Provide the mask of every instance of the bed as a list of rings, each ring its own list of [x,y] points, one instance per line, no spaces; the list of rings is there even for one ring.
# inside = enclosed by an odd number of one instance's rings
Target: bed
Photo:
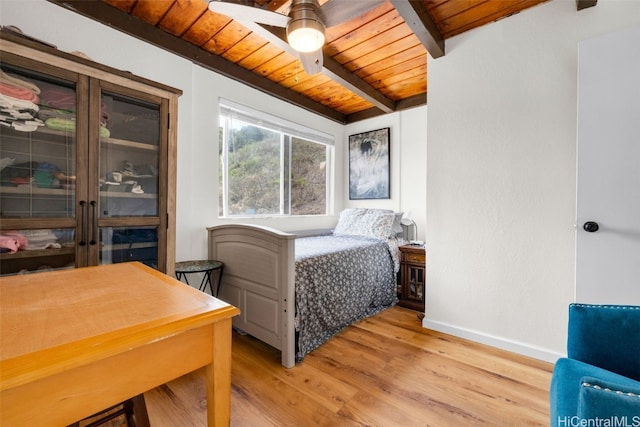
[[[267,227],[245,224],[226,224],[207,228],[209,258],[224,262],[224,272],[219,297],[240,309],[241,314],[233,319],[235,327],[280,350],[282,355],[282,365],[289,368],[346,326],[388,308],[397,302],[396,274],[399,267],[399,245],[405,242],[398,235],[400,214],[378,209],[344,209],[333,232],[304,237]]]

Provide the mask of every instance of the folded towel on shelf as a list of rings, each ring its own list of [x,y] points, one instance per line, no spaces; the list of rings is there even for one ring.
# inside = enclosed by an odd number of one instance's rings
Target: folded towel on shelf
[[[45,126],[52,129],[56,130],[67,131],[75,131],[76,127],[75,120],[66,119],[58,117],[53,117],[45,120]]]
[[[12,85],[12,84],[0,81],[0,93],[18,99],[30,101],[34,103],[39,104],[39,98],[37,94],[30,90],[25,88]]]
[[[38,230],[23,230],[22,232],[23,236],[27,239],[28,245],[25,249],[29,250],[33,250],[53,248],[60,248],[61,246],[57,241],[58,239],[53,230],[49,229],[42,229]]]
[[[75,111],[69,110],[57,109],[46,107],[41,107],[38,113],[38,118],[45,121],[51,118],[60,118],[68,120],[76,120],[76,115]]]
[[[42,105],[52,108],[71,110],[76,110],[76,93],[74,89],[68,88],[63,86],[46,83],[41,83],[41,92],[40,97]]]
[[[30,121],[16,121],[11,123],[12,127],[17,130],[20,131],[27,132],[31,132],[36,131],[39,127],[43,125],[43,123],[32,120],[28,120]]]
[[[4,71],[0,70],[0,81],[8,83],[17,86],[22,87],[31,91],[36,94],[40,94],[40,88],[34,83],[21,76],[19,76],[12,74],[5,73]]]
[[[0,248],[4,248],[9,250],[9,253],[16,253],[20,248],[24,249],[28,246],[28,242],[26,238],[21,234],[15,231],[7,231],[0,233]]]
[[[15,117],[20,118],[34,118],[39,110],[39,106],[31,101],[23,100],[6,95],[0,93],[0,110],[8,113]],[[27,117],[22,117],[23,113],[27,113],[30,115]]]
[[[40,100],[41,98],[41,106],[49,107],[53,109],[66,110],[75,113],[76,109],[76,93],[73,88],[65,87],[44,82],[40,83],[41,89]],[[105,127],[109,127],[111,119],[109,107],[103,102],[101,105],[101,124]]]
[[[23,162],[18,164],[8,165],[0,171],[0,185],[11,185],[13,186],[21,184],[28,184],[33,176],[34,171],[38,169],[40,162]]]
[[[7,157],[0,159],[0,171],[6,167],[13,165],[15,162],[15,158],[12,158]]]
[[[36,117],[37,113],[39,109],[38,105],[30,100],[22,99],[11,95],[21,96],[18,92],[22,91],[31,93],[31,95],[36,97],[38,96],[26,89],[6,90],[10,86],[4,83],[0,83],[0,126],[6,127],[10,127],[16,130],[26,132],[32,132],[38,129],[38,127],[43,126],[44,122]]]
[[[6,108],[0,107],[0,120],[10,123],[14,121],[23,120],[35,120],[35,111],[23,111],[15,109],[10,108]]]
[[[46,127],[56,130],[65,131],[75,131],[76,125],[75,120],[66,119],[58,117],[54,117],[47,119],[44,123]],[[110,136],[110,132],[105,126],[100,126],[100,137],[107,138]]]

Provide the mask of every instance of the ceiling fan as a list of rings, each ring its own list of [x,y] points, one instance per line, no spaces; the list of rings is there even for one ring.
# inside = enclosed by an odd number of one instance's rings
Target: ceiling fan
[[[355,18],[382,4],[386,0],[330,0],[320,6],[317,0],[292,0],[288,16],[255,6],[252,0],[211,0],[209,4],[209,9],[216,13],[225,15],[240,22],[246,21],[286,28],[287,40],[290,46],[297,52],[306,74],[315,74],[321,71],[323,66],[323,60],[322,47],[325,42],[325,28],[334,26]]]

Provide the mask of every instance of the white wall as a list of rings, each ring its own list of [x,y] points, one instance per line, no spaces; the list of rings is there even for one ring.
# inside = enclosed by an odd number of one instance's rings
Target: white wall
[[[577,59],[578,41],[640,23],[640,1],[599,1],[596,7],[577,12],[574,1],[552,1],[446,41],[446,57],[429,61],[429,125],[427,135],[427,242],[428,254],[425,326],[552,361],[566,350],[567,305],[574,299],[574,261],[576,177]]]
[[[391,209],[400,212],[404,212],[406,217],[415,221],[418,229],[418,239],[424,239],[424,229],[421,225],[425,224],[426,218],[426,162],[427,106],[422,106],[350,124],[345,127],[345,143],[342,154],[344,161],[345,176],[344,181],[338,184],[344,193],[345,207],[361,207]],[[372,200],[349,200],[348,147],[348,135],[390,127],[390,161],[391,165],[390,174],[391,195],[390,199]]]
[[[192,70],[193,76],[193,116],[189,123],[192,133],[193,141],[190,145],[192,152],[190,165],[178,171],[178,179],[185,179],[185,172],[189,173],[187,180],[193,188],[178,188],[178,195],[188,193],[191,199],[183,204],[190,207],[190,238],[193,245],[189,257],[206,256],[206,237],[202,234],[205,227],[226,222],[238,222],[238,219],[218,219],[218,102],[221,97],[297,123],[333,135],[335,139],[335,154],[333,160],[335,199],[336,203],[328,216],[278,218],[242,219],[243,222],[249,222],[272,227],[287,231],[316,228],[329,228],[335,225],[337,212],[341,211],[344,194],[341,186],[335,184],[344,181],[344,167],[341,155],[344,143],[344,126],[316,115],[230,80],[199,66],[194,66]],[[208,193],[211,197],[202,197]]]

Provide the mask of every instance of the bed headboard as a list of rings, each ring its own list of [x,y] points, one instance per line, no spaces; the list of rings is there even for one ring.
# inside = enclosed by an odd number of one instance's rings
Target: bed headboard
[[[267,227],[245,224],[228,224],[208,227],[208,258],[223,262],[224,266],[219,298],[239,308],[241,313],[233,319],[234,326],[282,351],[282,365],[293,368],[295,361],[295,340],[293,319],[295,312],[294,289],[295,285],[294,244],[295,235]]]

